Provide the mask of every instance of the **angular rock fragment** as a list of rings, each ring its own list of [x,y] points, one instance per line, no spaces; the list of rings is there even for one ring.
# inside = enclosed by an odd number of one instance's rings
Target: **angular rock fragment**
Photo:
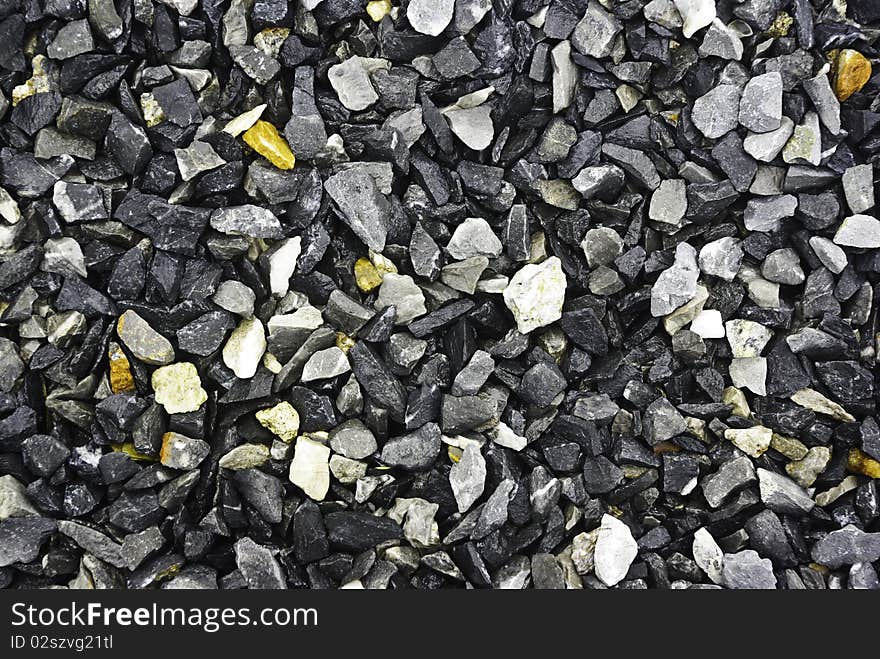
[[[116,325],[117,334],[121,340],[137,359],[147,364],[160,366],[168,364],[174,361],[175,355],[173,347],[167,339],[156,331],[142,318],[134,311],[128,310],[121,315]]]
[[[611,515],[605,514],[602,519],[594,554],[596,576],[607,586],[611,587],[623,580],[638,552],[638,547],[629,528],[622,522]]]
[[[373,178],[361,169],[345,169],[327,179],[324,183],[325,188],[342,213],[342,218],[352,230],[370,249],[381,253],[384,248],[387,232],[387,223],[390,217],[390,208],[386,199],[379,191]]]
[[[290,482],[297,486],[310,498],[317,501],[323,501],[330,487],[329,467],[330,449],[323,444],[307,437],[301,436],[296,439],[293,458],[290,464],[289,475]]]
[[[566,278],[558,258],[552,256],[540,265],[527,264],[513,276],[503,293],[504,302],[514,315],[520,333],[526,334],[539,327],[543,327],[560,319],[562,315],[562,306],[565,298]]]
[[[700,272],[696,260],[696,251],[687,243],[681,243],[676,247],[674,264],[660,275],[651,290],[651,315],[656,316],[663,316],[671,313],[693,298],[697,291],[697,280]]]
[[[783,89],[782,78],[779,72],[774,71],[751,78],[745,86],[740,99],[738,119],[740,124],[754,133],[766,133],[779,129],[782,122],[782,99]]]
[[[156,403],[162,405],[167,413],[172,414],[195,412],[208,398],[207,393],[202,387],[201,379],[194,364],[187,362],[179,362],[158,368],[152,373],[151,382],[155,395]]]

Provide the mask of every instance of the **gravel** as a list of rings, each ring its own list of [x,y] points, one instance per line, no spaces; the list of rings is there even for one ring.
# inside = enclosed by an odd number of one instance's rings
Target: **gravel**
[[[877,36],[880,16],[863,2],[659,0],[629,2],[460,0],[251,2],[56,0],[50,5],[9,3],[0,25],[0,377],[0,587],[207,588],[880,589],[880,434],[876,406],[880,225],[875,204],[880,128]]]

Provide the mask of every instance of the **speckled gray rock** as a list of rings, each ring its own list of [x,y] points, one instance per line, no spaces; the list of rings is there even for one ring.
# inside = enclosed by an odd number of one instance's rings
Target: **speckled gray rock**
[[[693,107],[692,118],[694,124],[705,137],[713,139],[719,138],[736,127],[741,90],[738,86],[722,83],[696,100]]]
[[[743,89],[739,105],[738,118],[740,124],[754,133],[765,133],[779,129],[782,121],[782,95],[783,91],[782,78],[779,72],[773,71],[751,78]]]
[[[227,207],[218,209],[211,214],[210,223],[213,228],[223,233],[237,235],[243,235],[258,238],[280,238],[282,234],[282,229],[277,217],[268,209],[248,204],[249,205]]]
[[[465,447],[459,460],[453,464],[449,474],[449,482],[460,513],[468,511],[474,503],[482,494],[484,490],[486,477],[486,463],[481,453],[479,445],[473,442],[468,442]]]
[[[872,216],[861,214],[855,214],[843,220],[833,238],[833,242],[840,246],[870,249],[880,248],[880,220]]]
[[[731,237],[725,237],[705,244],[701,249],[699,255],[699,268],[703,273],[721,278],[726,281],[732,281],[739,271],[743,257],[743,252],[738,239]]]
[[[572,44],[580,53],[594,57],[606,57],[611,53],[616,35],[621,31],[622,25],[615,16],[604,9],[597,0],[590,0],[585,13],[574,29],[571,38]]]
[[[706,499],[713,508],[718,508],[729,495],[747,486],[756,482],[756,475],[754,465],[748,457],[740,456],[726,462],[721,465],[716,472],[705,477],[701,483],[701,488]]]
[[[358,168],[343,169],[323,182],[325,189],[341,211],[343,220],[362,241],[371,249],[377,252],[383,252],[387,232],[387,222],[391,212],[387,199],[380,193],[372,176]]]
[[[880,533],[867,533],[851,524],[847,524],[843,528],[830,532],[815,544],[812,550],[812,556],[815,561],[830,568],[835,569],[845,565],[852,565],[858,563],[871,563],[880,559]]]
[[[33,516],[29,517],[12,517],[0,522],[0,568],[19,563],[30,563],[38,558],[42,546],[56,530],[56,524],[55,520],[42,517]]]
[[[380,310],[393,305],[396,310],[395,324],[407,324],[414,319],[427,313],[424,294],[420,287],[416,284],[410,276],[390,273],[383,276],[376,302],[376,309]]]
[[[723,579],[726,586],[732,589],[777,589],[777,581],[773,571],[773,563],[768,559],[762,558],[753,550],[749,549],[732,554],[725,554],[723,560]]]
[[[288,587],[280,566],[272,552],[269,548],[258,544],[250,538],[245,537],[235,543],[235,558],[236,564],[248,587],[255,590],[268,589],[284,589]]]
[[[856,214],[863,213],[875,206],[874,181],[874,168],[872,164],[867,163],[847,168],[844,172],[841,179],[846,200],[851,212]]]
[[[476,256],[496,257],[502,253],[502,243],[484,218],[467,218],[457,226],[446,248],[447,252],[454,258],[461,260]]]
[[[386,464],[411,471],[419,471],[430,467],[440,451],[441,445],[440,428],[434,423],[428,423],[408,434],[389,439],[382,448],[380,459]]]
[[[651,292],[651,314],[656,317],[668,315],[692,299],[697,291],[697,282],[700,271],[697,265],[696,250],[687,243],[679,243],[676,247],[674,264],[662,272],[652,287]]]
[[[772,472],[766,469],[759,468],[757,472],[761,498],[767,507],[780,514],[801,515],[812,510],[815,504],[803,488],[786,476]]]
[[[117,333],[120,339],[138,360],[147,364],[159,366],[172,363],[175,358],[175,353],[172,345],[166,338],[156,331],[142,318],[135,311],[129,310],[121,315],[116,325]]]

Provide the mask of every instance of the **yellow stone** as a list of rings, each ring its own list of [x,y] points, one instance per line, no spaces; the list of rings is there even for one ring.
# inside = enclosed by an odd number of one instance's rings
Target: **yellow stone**
[[[770,447],[791,460],[801,460],[807,455],[808,449],[803,443],[796,439],[773,432]]]
[[[837,53],[836,62],[836,70],[834,80],[834,89],[838,99],[842,102],[861,89],[870,79],[872,72],[871,62],[859,52],[851,49],[842,49]]]
[[[202,388],[199,374],[194,364],[190,362],[179,362],[157,368],[151,376],[151,382],[155,395],[155,402],[162,405],[168,414],[184,413],[197,411],[208,398],[207,392]]]
[[[447,453],[450,460],[454,463],[458,463],[460,460],[463,453],[462,449],[452,446],[447,446]]]
[[[147,126],[151,127],[155,126],[164,121],[166,117],[162,108],[151,93],[142,93],[140,99],[141,109]]]
[[[117,444],[111,444],[111,448],[115,451],[124,453],[133,459],[139,461],[155,462],[155,458],[139,452],[130,441],[125,443]]]
[[[742,391],[731,386],[724,389],[722,393],[722,402],[732,406],[732,414],[744,418],[748,418],[752,415],[746,398]]]
[[[705,442],[707,441],[706,422],[701,419],[690,417],[685,417],[685,420],[688,432],[693,436],[701,441]]]
[[[242,135],[245,143],[268,160],[279,169],[286,170],[292,169],[295,164],[295,157],[288,144],[279,134],[275,126],[268,122],[259,120]]]
[[[777,38],[786,37],[794,21],[794,19],[785,12],[779,12],[770,27],[767,31],[767,35],[771,37]]]
[[[48,75],[44,68],[44,63],[47,59],[42,55],[36,55],[32,60],[32,77],[24,83],[13,88],[12,93],[12,106],[17,105],[21,100],[37,93],[42,93],[51,91]]]
[[[372,291],[379,287],[382,282],[382,278],[377,269],[369,259],[362,257],[355,262],[354,269],[354,274],[358,288],[363,292],[367,293]]]
[[[108,348],[109,374],[109,380],[111,389],[114,394],[129,392],[135,390],[135,385],[132,373],[131,373],[129,360],[118,344],[112,342]]]
[[[254,36],[253,42],[255,47],[259,49],[270,57],[275,58],[277,57],[284,42],[290,34],[290,29],[282,27],[271,27],[263,30]]]
[[[880,462],[872,458],[857,448],[852,448],[848,455],[848,469],[853,472],[867,476],[873,479],[880,479]]]
[[[549,355],[559,364],[568,346],[568,340],[564,333],[558,328],[552,327],[542,332],[538,339],[539,344],[544,351]]]
[[[366,4],[366,10],[371,19],[375,22],[380,22],[391,10],[392,6],[390,0],[372,0]]]
[[[288,402],[284,401],[272,407],[255,412],[256,418],[260,424],[276,435],[285,442],[289,443],[296,439],[299,430],[300,420],[299,415],[295,408]]]
[[[263,355],[263,365],[271,372],[276,374],[282,370],[283,366],[275,356],[268,352]]]
[[[341,350],[346,353],[354,346],[355,342],[351,337],[342,332],[337,332],[336,337],[336,346]]]
[[[637,478],[638,478],[648,471],[648,468],[636,465],[624,465],[622,468],[624,477],[631,480]]]

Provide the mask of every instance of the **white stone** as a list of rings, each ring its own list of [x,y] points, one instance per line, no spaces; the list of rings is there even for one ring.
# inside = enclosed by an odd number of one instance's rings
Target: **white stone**
[[[226,160],[219,156],[210,144],[196,140],[189,146],[185,148],[178,148],[174,150],[179,171],[183,180],[188,181],[203,172],[211,170],[226,164]]]
[[[715,0],[674,0],[675,6],[683,20],[683,26],[682,31],[685,38],[690,38],[699,30],[710,25],[716,17],[716,13]]]
[[[697,265],[696,250],[686,242],[681,242],[676,247],[674,264],[663,271],[652,286],[651,295],[651,316],[658,317],[668,315],[692,299],[696,293],[698,279],[700,271]]]
[[[244,379],[253,377],[259,365],[267,346],[263,324],[258,318],[250,318],[242,321],[231,334],[222,351],[223,360],[227,367],[233,371],[237,378]]]
[[[396,324],[407,324],[412,320],[426,313],[424,293],[409,275],[401,275],[393,273],[386,273],[382,278],[382,283],[374,307],[380,310],[392,305],[396,306]]]
[[[702,310],[709,296],[709,292],[707,288],[701,284],[697,284],[695,296],[692,299],[665,317],[663,321],[664,327],[668,335],[673,336],[681,329],[693,321]]]
[[[236,137],[253,126],[260,118],[267,107],[267,104],[260,104],[236,117],[229,121],[223,129],[223,132]]]
[[[673,225],[679,224],[684,217],[687,210],[687,202],[685,181],[681,179],[668,179],[662,181],[658,189],[653,192],[649,208],[649,219]]]
[[[754,427],[742,429],[730,428],[726,429],[724,433],[725,439],[732,442],[735,446],[748,455],[753,458],[757,458],[767,451],[770,446],[773,434],[771,429],[761,426],[752,426]]]
[[[355,111],[364,110],[378,100],[378,96],[372,84],[369,73],[370,69],[366,58],[358,56],[353,56],[329,68],[328,73],[328,79],[340,101],[347,109]]]
[[[726,335],[720,311],[713,309],[703,309],[691,323],[690,330],[706,340],[708,338],[713,339],[722,338]]]
[[[672,0],[652,0],[643,7],[643,14],[646,20],[671,30],[681,27],[683,23],[681,15]]]
[[[488,104],[464,109],[455,108],[443,111],[452,131],[465,145],[474,150],[480,151],[488,147],[494,138],[494,125],[491,119],[491,108]]]
[[[10,224],[15,224],[19,222],[21,218],[20,210],[17,203],[5,189],[0,188],[0,216]]]
[[[784,114],[780,127],[775,130],[764,133],[749,133],[743,141],[743,148],[750,155],[760,161],[767,162],[773,161],[785,145],[792,134],[794,129],[794,122]]]
[[[282,241],[276,250],[268,257],[270,285],[271,291],[274,295],[283,296],[289,291],[289,280],[295,270],[298,258],[301,252],[301,236],[296,236]]]
[[[301,435],[296,441],[293,460],[291,462],[289,472],[289,480],[313,500],[320,501],[324,499],[329,489],[330,481],[329,465],[330,449],[323,444],[307,437]]]
[[[850,423],[855,422],[856,419],[850,414],[839,404],[829,399],[820,393],[810,388],[805,388],[796,392],[790,397],[793,402],[815,412],[827,415],[839,421]]]
[[[749,357],[747,358],[738,358],[732,359],[729,369],[729,374],[734,386],[738,388],[746,388],[758,395],[762,396],[766,395],[767,360],[763,357]]]
[[[841,273],[848,263],[846,252],[827,238],[820,236],[812,236],[809,241],[810,246],[823,265],[835,274]]]
[[[486,473],[486,463],[481,453],[479,444],[475,442],[468,442],[458,462],[452,465],[449,475],[449,482],[457,503],[459,512],[463,513],[469,510],[475,501],[482,495],[485,485]]]
[[[411,0],[407,8],[406,14],[412,28],[417,32],[431,36],[438,36],[443,32],[452,20],[455,8],[455,0]]]
[[[743,319],[732,319],[725,323],[727,340],[731,348],[733,358],[739,358],[758,357],[766,345],[773,336],[772,330],[754,321]]]
[[[276,315],[269,319],[268,324],[268,329],[271,335],[283,329],[299,329],[314,330],[321,326],[323,322],[321,311],[310,305],[306,305],[296,310],[294,313]]]
[[[181,16],[189,16],[198,4],[198,0],[159,0],[164,4],[176,10]]]
[[[747,288],[750,299],[762,308],[779,308],[780,304],[779,294],[780,286],[778,283],[768,281],[761,277],[748,280]]]
[[[43,260],[40,267],[43,271],[65,274],[72,271],[83,277],[87,277],[84,255],[78,242],[72,238],[64,237],[47,239],[44,245],[44,251]]]
[[[508,426],[503,422],[499,422],[493,430],[492,441],[497,444],[515,451],[520,451],[527,446],[527,439],[518,435]]]
[[[611,587],[617,584],[624,579],[638,552],[638,546],[628,526],[616,518],[607,513],[603,515],[594,554],[595,574],[606,586]]]
[[[833,239],[834,243],[844,246],[869,249],[880,248],[880,220],[872,216],[861,214],[855,214],[843,220]]]
[[[515,273],[503,294],[505,304],[515,317],[519,332],[525,334],[561,319],[567,281],[558,257],[552,256],[540,264],[528,264]]]
[[[503,247],[500,240],[484,218],[470,217],[457,226],[446,247],[447,252],[455,259],[462,260],[475,256],[497,257],[501,254]]]
[[[40,514],[30,502],[27,497],[24,485],[11,475],[0,476],[0,521],[13,517],[36,516]]]
[[[315,352],[309,359],[304,366],[301,378],[301,382],[307,382],[324,379],[329,379],[350,371],[350,367],[347,356],[339,347],[333,346],[329,348]]]
[[[550,52],[553,74],[552,82],[553,100],[553,110],[554,114],[570,106],[573,99],[578,76],[578,71],[571,58],[571,43],[567,40],[562,40]]]
[[[694,560],[697,564],[715,584],[722,584],[723,580],[722,570],[723,552],[713,537],[706,528],[700,528],[694,533],[694,537],[692,545]]]
[[[184,413],[197,411],[203,403],[207,401],[207,392],[202,388],[199,374],[194,364],[187,362],[180,362],[157,368],[151,376],[151,385],[155,394],[155,402],[162,405],[168,414]]]

